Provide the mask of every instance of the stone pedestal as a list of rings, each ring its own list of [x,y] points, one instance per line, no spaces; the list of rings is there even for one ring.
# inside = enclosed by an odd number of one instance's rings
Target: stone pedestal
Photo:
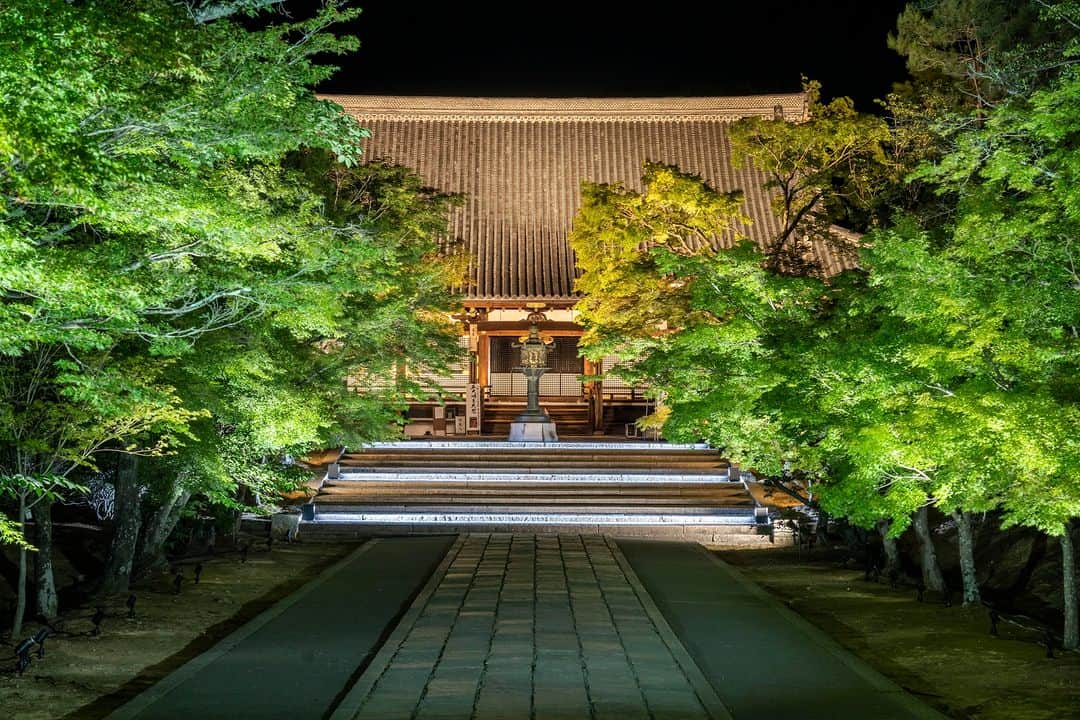
[[[549,418],[541,420],[522,420],[520,417],[510,424],[509,442],[538,442],[545,443],[558,441],[556,426]]]

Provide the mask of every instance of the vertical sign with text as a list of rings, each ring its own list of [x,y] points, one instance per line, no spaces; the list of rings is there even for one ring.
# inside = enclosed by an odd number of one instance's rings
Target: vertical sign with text
[[[482,395],[480,383],[470,383],[467,385],[466,398],[466,414],[467,432],[473,432],[480,433],[481,429]]]

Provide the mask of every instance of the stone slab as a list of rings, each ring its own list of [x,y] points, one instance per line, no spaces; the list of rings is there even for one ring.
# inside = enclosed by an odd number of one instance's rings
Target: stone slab
[[[215,717],[237,720],[286,717],[292,720],[322,719],[355,672],[369,659],[380,639],[443,556],[453,540],[452,536],[371,540],[341,562],[278,603],[108,716],[110,720],[186,720]]]
[[[515,421],[510,424],[509,437],[509,442],[536,444],[551,444],[559,442],[555,422]]]
[[[334,481],[337,486],[352,482],[367,483],[391,483],[414,484],[427,483],[475,485],[481,487],[496,483],[509,483],[557,485],[581,485],[585,487],[592,483],[605,485],[624,484],[647,486],[654,485],[669,485],[726,486],[732,483],[724,473],[696,473],[618,472],[597,471],[579,472],[559,472],[516,469],[512,471],[484,470],[470,471],[466,468],[452,468],[444,471],[420,470],[411,468],[395,469],[358,469],[344,469],[340,478]]]
[[[366,444],[361,448],[390,449],[463,449],[500,451],[509,449],[522,448],[526,449],[536,447],[533,443],[516,442],[492,440],[484,441],[470,440],[449,441],[414,440],[377,442]],[[611,449],[632,450],[706,450],[711,449],[709,445],[701,443],[691,444],[633,441],[606,442],[600,441],[593,442],[567,441],[559,443],[558,448],[577,450],[607,450]]]
[[[529,718],[644,718],[725,719],[730,717],[645,593],[616,547],[600,535],[544,535],[472,534],[458,541],[363,676],[338,707],[331,720],[363,720],[388,717]],[[427,669],[415,660],[418,645],[430,649]]]
[[[801,720],[836,720],[840,718],[872,718],[879,720],[944,719],[941,715],[885,678],[699,545],[648,540],[619,540],[618,546],[657,606],[734,717],[797,717]]]

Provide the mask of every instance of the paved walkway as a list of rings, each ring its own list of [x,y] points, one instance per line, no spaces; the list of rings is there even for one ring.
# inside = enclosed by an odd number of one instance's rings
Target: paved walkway
[[[804,720],[837,720],[849,718],[871,718],[875,720],[942,719],[938,714],[847,651],[698,544],[627,540],[618,542],[633,569],[735,718],[777,717]]]
[[[199,718],[319,720],[324,717],[358,669],[365,665],[410,599],[422,586],[452,543],[453,536],[370,541],[314,580],[246,624],[210,650],[198,656],[110,715],[109,719],[188,720]]]
[[[628,720],[654,718],[729,718],[712,690],[626,566],[616,546],[602,537],[473,535],[461,539],[444,561],[445,575],[436,574],[367,671],[331,717],[336,719],[415,718],[419,720],[601,718]]]
[[[941,717],[859,661],[694,543],[609,540],[601,536],[490,535],[392,538],[369,542],[348,558],[112,714],[113,720],[143,718],[188,720],[201,717],[360,720],[608,720],[716,720],[773,717],[892,720]]]

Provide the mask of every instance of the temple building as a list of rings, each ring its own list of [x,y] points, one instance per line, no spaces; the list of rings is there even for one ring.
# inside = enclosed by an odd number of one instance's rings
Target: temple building
[[[610,359],[596,366],[578,356],[579,325],[575,321],[575,279],[579,273],[567,237],[581,200],[581,181],[618,182],[640,191],[643,164],[648,161],[670,164],[697,175],[719,190],[744,192],[744,212],[753,222],[745,231],[753,241],[764,244],[779,231],[762,172],[732,164],[728,124],[744,117],[763,116],[798,122],[807,118],[806,95],[798,93],[732,97],[547,99],[325,95],[371,131],[364,158],[409,166],[440,191],[464,194],[465,202],[451,217],[451,232],[471,256],[462,318],[462,344],[470,358],[452,378],[440,380],[451,401],[418,403],[412,407],[407,432],[412,435],[479,434],[506,435],[510,421],[525,407],[525,378],[513,370],[517,363],[514,345],[528,330],[528,314],[542,312],[541,333],[553,340],[548,356],[549,370],[541,379],[542,404],[558,425],[560,435],[635,434],[633,421],[651,409],[641,390],[614,379],[588,380],[610,368]],[[846,262],[825,247],[815,248],[828,271],[839,271]]]

